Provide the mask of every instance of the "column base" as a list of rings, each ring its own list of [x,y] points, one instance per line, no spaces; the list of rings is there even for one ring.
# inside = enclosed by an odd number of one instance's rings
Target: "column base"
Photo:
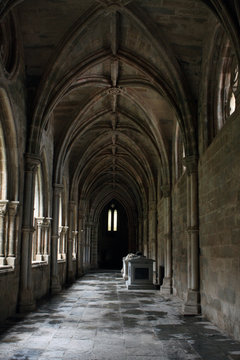
[[[7,265],[7,262],[5,257],[3,256],[1,256],[0,259],[0,265],[5,266],[3,265]]]
[[[36,309],[36,302],[34,298],[33,299],[33,294],[31,290],[28,289],[26,290],[21,291],[19,304],[18,306],[18,310],[20,313],[24,313],[32,311]]]
[[[172,279],[170,278],[165,277],[163,280],[163,283],[161,287],[160,288],[160,293],[163,295],[171,295],[172,293]]]
[[[7,258],[7,264],[13,267],[15,267],[16,259],[14,256],[10,256],[8,257]]]
[[[187,316],[192,316],[197,315],[201,313],[200,296],[199,291],[189,290],[188,291],[187,298],[185,303],[183,305],[183,314]]]
[[[56,294],[60,292],[62,289],[61,285],[59,281],[59,278],[57,277],[53,277],[51,280],[51,292],[52,294]]]

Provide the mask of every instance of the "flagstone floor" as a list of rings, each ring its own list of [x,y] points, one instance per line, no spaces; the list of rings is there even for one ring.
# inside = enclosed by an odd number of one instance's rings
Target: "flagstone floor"
[[[240,343],[227,337],[208,321],[202,317],[185,317],[181,315],[181,302],[175,297],[162,297],[158,291],[137,291],[127,290],[119,272],[99,272],[89,274],[78,280],[70,287],[64,290],[59,294],[40,304],[37,311],[24,316],[18,315],[10,319],[0,327],[0,360],[94,360],[228,360],[240,360]]]

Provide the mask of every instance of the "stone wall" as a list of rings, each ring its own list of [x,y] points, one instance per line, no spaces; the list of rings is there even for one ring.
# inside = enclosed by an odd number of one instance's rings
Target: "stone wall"
[[[62,262],[58,262],[58,272],[59,280],[62,287],[66,282],[66,272],[67,266],[66,261]]]
[[[201,293],[202,313],[219,326],[235,337],[239,339],[240,335],[240,289],[239,285],[240,271],[240,185],[239,181],[240,167],[240,149],[239,145],[240,131],[240,115],[235,112],[218,134],[201,158],[199,167],[200,229],[200,247],[201,251],[200,262]]]
[[[16,311],[18,297],[19,279],[19,275],[16,271],[6,272],[6,271],[0,273],[0,305],[1,303],[0,310],[0,321],[4,320],[8,317],[13,315]]]
[[[186,185],[187,176],[185,172],[180,178],[173,188],[172,197],[172,236],[173,258],[173,293],[184,300],[187,289],[187,226],[187,183]]]
[[[33,275],[33,287],[34,297],[35,299],[39,299],[44,296],[45,296],[49,293],[50,287],[50,266],[45,264],[43,265],[44,264],[36,266],[35,265],[32,269]]]

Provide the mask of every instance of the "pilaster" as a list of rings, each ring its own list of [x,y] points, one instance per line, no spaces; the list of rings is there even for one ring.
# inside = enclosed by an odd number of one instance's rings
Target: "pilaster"
[[[0,265],[5,265],[7,264],[6,260],[5,247],[5,236],[6,230],[5,232],[6,216],[7,208],[8,204],[8,200],[0,200]]]
[[[200,313],[201,309],[200,303],[199,280],[199,236],[198,213],[198,159],[197,155],[192,155],[185,158],[185,163],[188,177],[187,182],[187,194],[188,198],[187,205],[188,205],[187,212],[187,216],[188,226],[187,230],[188,236],[188,263],[187,267],[188,271],[188,288],[187,297],[185,302],[183,308],[184,315],[196,315]]]
[[[74,217],[75,209],[76,205],[74,201],[70,201],[69,204],[69,233],[67,245],[67,278],[69,283],[72,283],[75,279],[75,275],[73,269],[73,236],[75,225]]]
[[[161,186],[161,190],[163,195],[164,201],[164,257],[164,262],[165,272],[164,276],[163,283],[160,289],[161,294],[166,295],[172,294],[172,242],[171,221],[172,223],[171,216],[171,188],[170,184],[165,184]]]
[[[12,266],[14,266],[15,262],[16,252],[16,219],[19,206],[19,201],[11,201],[10,203],[9,201],[8,212],[8,254],[7,263]]]
[[[33,225],[34,190],[35,186],[35,176],[37,168],[41,161],[37,155],[33,154],[25,154],[25,172],[24,195],[24,199],[22,236],[21,257],[21,276],[20,283],[19,306],[19,311],[22,312],[33,310],[35,307],[35,301],[33,293],[32,274],[32,239],[34,230]]]
[[[58,253],[59,228],[59,213],[60,199],[63,188],[63,184],[56,184],[56,182],[53,186],[53,221],[52,226],[51,247],[51,294],[55,294],[61,291],[61,286],[58,273],[58,265],[57,261]]]

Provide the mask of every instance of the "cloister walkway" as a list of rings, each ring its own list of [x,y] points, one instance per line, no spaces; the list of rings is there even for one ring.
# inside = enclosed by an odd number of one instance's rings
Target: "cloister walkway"
[[[52,297],[50,301],[40,304],[37,311],[31,313],[24,317],[20,315],[10,319],[1,327],[0,348],[0,360],[14,359],[19,360],[58,360],[62,359],[73,360],[168,360],[186,359],[221,360],[231,359],[236,360],[240,358],[240,343],[228,338],[203,317],[182,317],[181,312],[181,302],[175,297],[163,298],[158,291],[131,291],[127,290],[120,274],[116,272],[100,272],[88,274],[74,283],[71,287],[64,290],[57,296]]]

